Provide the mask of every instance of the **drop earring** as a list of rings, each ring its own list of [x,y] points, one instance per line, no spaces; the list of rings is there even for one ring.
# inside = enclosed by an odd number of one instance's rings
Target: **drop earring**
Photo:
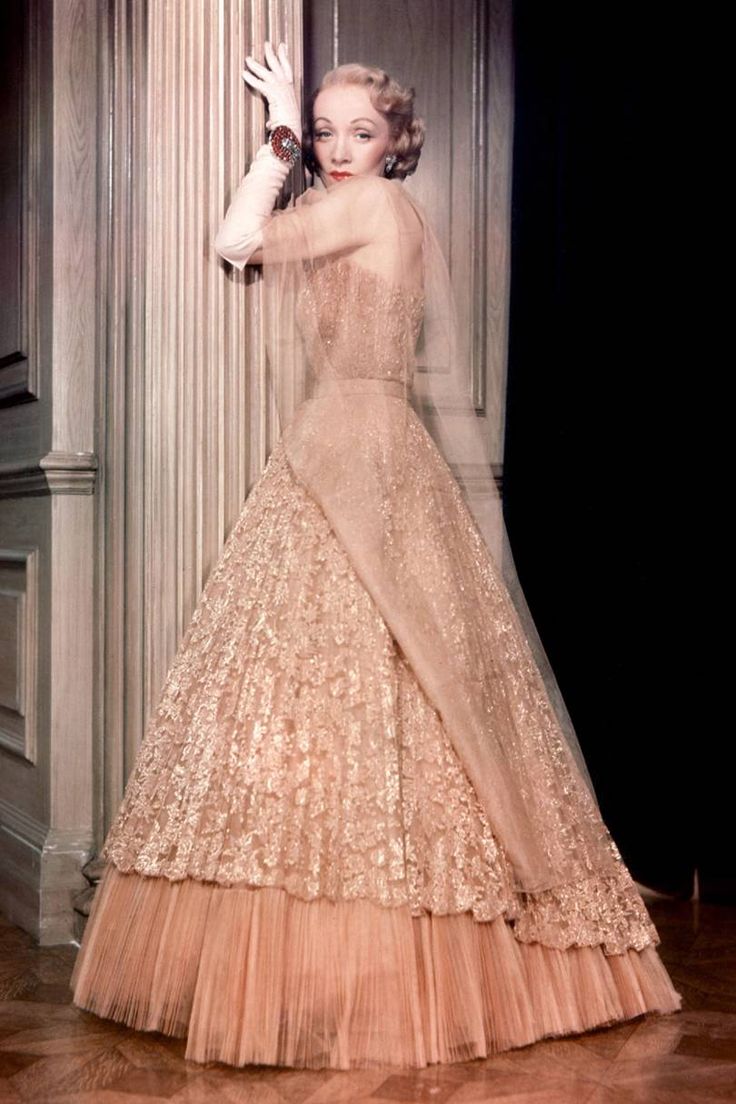
[[[396,155],[393,154],[386,157],[385,162],[385,172],[387,176],[390,175],[396,163],[397,159]]]

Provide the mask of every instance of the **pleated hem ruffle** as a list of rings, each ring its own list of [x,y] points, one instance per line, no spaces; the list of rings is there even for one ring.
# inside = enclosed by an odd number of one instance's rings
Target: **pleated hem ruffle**
[[[187,1039],[185,1058],[199,1063],[217,1061],[238,1067],[253,1064],[306,1068],[423,1067],[431,1063],[468,1061],[551,1037],[578,1033],[650,1013],[679,1011],[682,1002],[654,946],[606,956],[600,946],[561,949],[520,942],[503,916],[479,923],[469,913],[413,916],[408,907],[386,908],[365,899],[335,902],[322,898],[306,901],[276,887],[228,887],[186,879],[178,881],[123,872],[109,864],[99,884],[70,982],[75,1006],[133,1027]]]

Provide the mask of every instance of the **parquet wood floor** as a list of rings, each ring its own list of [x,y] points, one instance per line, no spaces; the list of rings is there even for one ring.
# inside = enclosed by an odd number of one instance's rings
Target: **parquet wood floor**
[[[431,1066],[425,1070],[303,1071],[253,1066],[237,1069],[217,1063],[201,1065],[183,1060],[185,1041],[155,1033],[137,1032],[72,1006],[69,979],[78,946],[38,947],[32,937],[0,917],[0,1104],[246,1104],[332,1104],[366,1101],[376,1104],[479,1104],[489,1101],[518,1104],[705,1104],[736,1100],[736,908],[663,900],[646,901],[662,939],[659,951],[684,999],[682,1011],[666,1017],[643,1018],[573,1037],[542,1042],[460,1065]]]

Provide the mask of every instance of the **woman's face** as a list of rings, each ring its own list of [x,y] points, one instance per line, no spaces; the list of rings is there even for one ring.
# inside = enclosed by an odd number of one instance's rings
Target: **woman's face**
[[[315,99],[313,113],[313,147],[320,177],[327,188],[332,188],[348,175],[384,175],[385,157],[390,151],[389,123],[372,105],[367,88],[349,83],[324,88]]]

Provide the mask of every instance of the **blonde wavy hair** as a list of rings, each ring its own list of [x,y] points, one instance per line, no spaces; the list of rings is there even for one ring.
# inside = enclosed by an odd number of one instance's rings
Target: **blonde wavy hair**
[[[307,124],[304,129],[302,146],[305,166],[314,174],[318,171],[313,144],[313,111],[316,98],[323,89],[342,84],[352,84],[367,87],[372,105],[388,121],[391,140],[391,151],[397,159],[388,176],[403,179],[416,170],[425,136],[424,120],[414,114],[415,89],[402,86],[383,69],[358,63],[347,63],[327,72],[309,100],[307,112]]]

